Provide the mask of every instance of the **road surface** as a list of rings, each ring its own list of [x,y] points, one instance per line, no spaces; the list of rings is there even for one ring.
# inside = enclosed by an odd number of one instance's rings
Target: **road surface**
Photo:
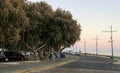
[[[41,67],[46,65],[53,64],[55,64],[51,61],[24,61],[22,62],[8,62],[0,63],[0,73],[13,73],[18,71],[25,70],[31,68]]]
[[[81,56],[80,59],[74,62],[67,64],[66,64],[62,66],[57,67],[52,69],[44,70],[36,72],[34,73],[120,73],[120,64],[114,64],[111,60],[110,58],[101,57],[97,56]]]

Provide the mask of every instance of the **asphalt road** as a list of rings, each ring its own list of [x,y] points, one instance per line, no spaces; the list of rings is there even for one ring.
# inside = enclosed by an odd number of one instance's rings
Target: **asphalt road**
[[[0,73],[13,73],[18,71],[25,70],[30,68],[34,68],[43,66],[51,64],[54,64],[54,62],[50,61],[39,61],[41,62],[37,61],[39,62],[35,61],[24,61],[22,62],[12,62],[0,63]]]
[[[114,64],[110,58],[101,57],[95,56],[81,56],[80,59],[74,62],[67,64],[66,64],[62,66],[47,70],[44,70],[36,72],[34,73],[120,73],[120,64]]]
[[[77,57],[77,60],[68,64],[67,64],[57,67],[51,69],[43,70],[39,71],[39,70],[36,72],[29,72],[32,73],[120,73],[120,64],[114,64],[111,60],[110,58],[101,57],[97,56],[80,56],[79,58]],[[37,62],[30,62],[26,61],[28,62],[12,62],[0,63],[0,73],[13,73],[17,71],[24,70],[29,68],[33,68],[45,66],[45,65],[56,64],[60,62],[49,61],[45,62],[47,61]],[[73,55],[71,59],[71,57],[66,60],[71,60],[76,59]]]

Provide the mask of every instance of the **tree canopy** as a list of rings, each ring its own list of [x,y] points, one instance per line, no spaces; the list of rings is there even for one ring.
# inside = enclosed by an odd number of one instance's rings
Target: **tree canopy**
[[[4,42],[6,43],[4,47],[13,49],[14,48],[17,46],[18,46],[25,49],[22,50],[28,49],[29,51],[29,49],[35,52],[36,52],[40,50],[48,50],[52,48],[54,48],[54,50],[57,50],[61,48],[62,47],[69,47],[74,44],[77,40],[80,40],[81,27],[79,23],[74,19],[73,20],[72,14],[68,11],[63,10],[65,9],[58,8],[55,10],[53,10],[51,6],[45,2],[40,2],[32,3],[25,0],[0,0],[0,39],[4,38]],[[24,47],[22,46],[26,46],[26,48]]]
[[[2,39],[3,37],[5,41],[5,45],[9,46],[10,47],[17,44],[20,39],[20,35],[19,34],[22,28],[23,28],[24,26],[25,28],[28,23],[28,18],[26,16],[26,12],[25,14],[24,7],[25,1],[23,0],[0,0],[0,35]]]

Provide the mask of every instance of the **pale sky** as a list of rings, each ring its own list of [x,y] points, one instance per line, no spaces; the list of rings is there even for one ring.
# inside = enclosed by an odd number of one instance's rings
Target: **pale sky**
[[[30,1],[35,2],[40,1],[44,1],[51,5],[54,10],[59,7],[65,10],[67,10],[71,12],[75,20],[76,19],[80,24],[82,28],[82,32],[80,37],[81,39],[81,40],[78,44],[77,42],[77,46],[81,48],[79,49],[83,51],[81,52],[84,52],[84,48],[83,46],[84,44],[82,43],[84,40],[85,39],[87,43],[86,44],[87,52],[94,53],[95,53],[95,43],[96,41],[91,39],[95,39],[97,35],[100,40],[98,41],[99,53],[102,54],[111,54],[111,51],[110,42],[108,42],[110,39],[110,33],[101,32],[104,31],[110,31],[110,27],[111,25],[113,26],[113,30],[115,30],[118,32],[113,33],[114,47],[114,54],[117,55],[119,54],[120,57],[119,51],[120,52],[120,21],[120,0],[27,0]]]

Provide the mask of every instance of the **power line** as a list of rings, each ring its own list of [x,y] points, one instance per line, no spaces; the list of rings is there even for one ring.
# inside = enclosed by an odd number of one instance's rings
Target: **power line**
[[[113,31],[112,26],[111,24],[110,31],[102,31],[105,32],[110,32],[111,35],[110,38],[112,40],[108,41],[111,42],[111,50],[112,54],[111,59],[113,60],[114,59],[113,48],[113,32],[117,32],[118,31]]]

